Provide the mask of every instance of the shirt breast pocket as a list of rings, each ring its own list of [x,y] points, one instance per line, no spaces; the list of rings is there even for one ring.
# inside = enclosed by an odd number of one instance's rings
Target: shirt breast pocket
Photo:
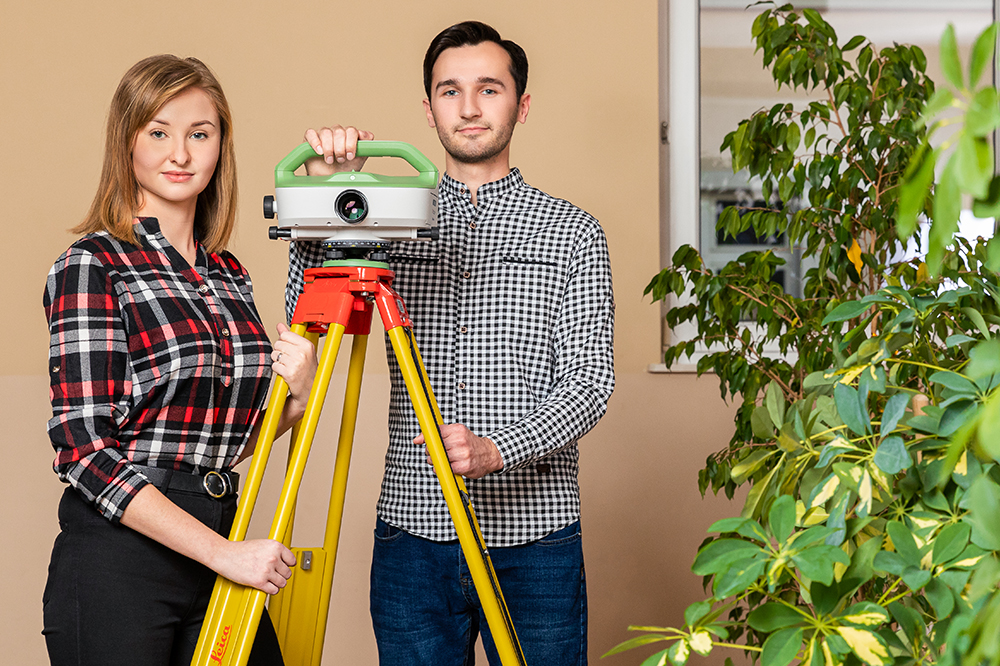
[[[389,262],[395,270],[397,265],[403,266],[440,263],[441,257],[441,249],[437,242],[404,242],[393,243],[389,256]]]
[[[435,294],[439,298],[446,298],[441,291],[446,279],[443,273],[444,267],[441,250],[435,242],[401,242],[394,245],[389,257],[389,265],[396,275],[392,286],[406,300],[415,295]]]
[[[565,285],[565,268],[549,258],[529,253],[504,254],[501,258],[503,293],[501,301],[503,349],[507,350],[523,384],[539,401],[547,394],[554,381],[555,337]]]

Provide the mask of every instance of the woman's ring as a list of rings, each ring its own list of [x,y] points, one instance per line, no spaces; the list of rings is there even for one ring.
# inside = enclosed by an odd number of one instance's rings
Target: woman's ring
[[[275,363],[280,363],[280,360],[283,352],[278,350],[277,357],[274,362]]]

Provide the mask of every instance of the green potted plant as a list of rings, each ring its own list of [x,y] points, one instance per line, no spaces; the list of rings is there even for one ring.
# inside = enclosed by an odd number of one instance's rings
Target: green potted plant
[[[698,336],[666,349],[667,365],[701,344],[710,345],[697,370],[717,373],[723,394],[739,401],[733,437],[726,449],[710,457],[698,481],[703,492],[750,486],[741,515],[715,523],[692,565],[705,579],[708,598],[687,608],[682,627],[632,627],[644,633],[612,650],[617,652],[655,643],[659,649],[643,664],[684,664],[692,652],[705,655],[721,646],[747,651],[765,666],[854,664],[997,663],[1000,658],[1000,467],[1000,341],[994,335],[1000,320],[1000,255],[996,243],[970,243],[955,236],[963,196],[972,196],[978,216],[1000,216],[1000,190],[988,137],[1000,124],[1000,106],[995,88],[977,84],[993,59],[996,25],[976,39],[968,69],[962,69],[952,28],[942,37],[941,54],[947,85],[938,90],[924,74],[926,59],[917,47],[898,45],[878,50],[862,36],[840,44],[834,29],[816,12],[784,6],[767,8],[754,22],[753,37],[777,83],[821,94],[801,109],[785,103],[755,114],[724,139],[735,170],[744,168],[761,181],[768,208],[724,211],[718,226],[731,235],[752,227],[759,236],[783,233],[815,263],[805,277],[803,298],[789,296],[770,280],[779,261],[771,252],[749,252],[716,273],[707,269],[695,249],[683,246],[646,290],[657,300],[687,293],[691,302],[668,310],[668,324],[693,322]],[[923,214],[932,219],[925,261],[896,259]],[[945,124],[959,128],[936,148],[929,139]],[[753,331],[740,322],[752,316],[759,323]],[[960,115],[937,120],[946,108]]]

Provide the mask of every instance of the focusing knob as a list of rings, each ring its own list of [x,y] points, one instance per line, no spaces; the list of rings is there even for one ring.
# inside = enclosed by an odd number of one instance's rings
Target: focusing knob
[[[263,214],[266,219],[274,219],[276,212],[276,203],[273,195],[265,195],[263,201]]]

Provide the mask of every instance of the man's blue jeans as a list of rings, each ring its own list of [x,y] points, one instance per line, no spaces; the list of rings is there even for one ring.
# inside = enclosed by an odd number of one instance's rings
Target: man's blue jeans
[[[474,663],[476,637],[481,629],[486,653],[492,666],[501,665],[464,557],[457,541],[441,543],[420,538],[378,520],[375,529],[370,598],[372,619],[382,666],[467,666]],[[586,591],[579,521],[538,541],[521,546],[488,549],[528,666],[587,665],[587,620]]]

